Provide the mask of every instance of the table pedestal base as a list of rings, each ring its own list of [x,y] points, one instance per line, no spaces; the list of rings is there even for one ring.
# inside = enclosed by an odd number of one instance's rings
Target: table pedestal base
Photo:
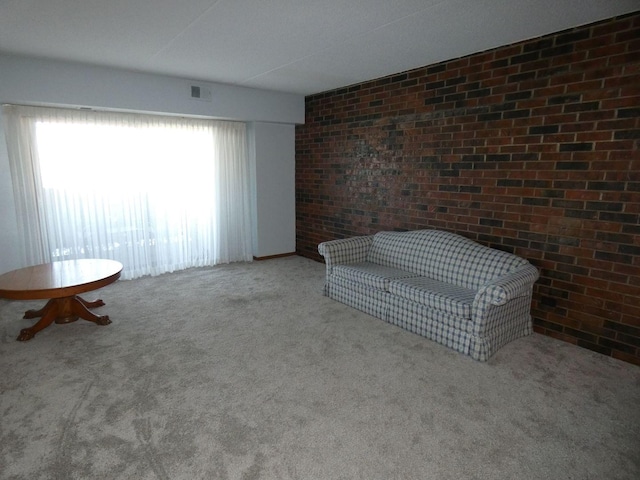
[[[76,295],[67,297],[50,299],[45,306],[39,310],[29,310],[25,312],[24,317],[26,319],[41,317],[37,323],[29,328],[22,329],[17,339],[19,341],[24,341],[29,340],[34,337],[36,333],[50,325],[54,322],[58,324],[71,323],[81,318],[95,323],[99,325],[107,325],[111,323],[108,315],[96,315],[88,309],[99,307],[104,305],[103,301],[99,299],[92,302],[87,301]]]

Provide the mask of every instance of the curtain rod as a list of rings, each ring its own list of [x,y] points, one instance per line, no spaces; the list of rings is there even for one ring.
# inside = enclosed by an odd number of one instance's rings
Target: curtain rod
[[[198,115],[189,115],[167,112],[154,112],[150,111],[122,109],[103,107],[99,108],[79,105],[61,105],[18,103],[2,103],[1,107],[11,107],[42,108],[47,109],[58,110],[79,111],[110,114],[115,113],[134,115],[140,115],[160,117],[179,118],[199,120],[221,121],[225,122],[247,124],[247,121],[233,120],[217,117]]]

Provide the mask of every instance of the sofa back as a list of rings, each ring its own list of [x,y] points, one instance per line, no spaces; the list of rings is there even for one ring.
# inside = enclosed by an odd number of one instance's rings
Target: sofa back
[[[419,230],[406,232],[380,232],[374,235],[373,241],[368,253],[367,261],[416,273],[440,281],[476,290],[484,284],[498,277],[513,271],[527,264],[527,260],[512,254],[484,246],[454,233],[436,230]]]

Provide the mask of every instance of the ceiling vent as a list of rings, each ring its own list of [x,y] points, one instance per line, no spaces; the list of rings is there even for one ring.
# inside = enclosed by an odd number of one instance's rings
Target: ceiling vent
[[[210,102],[212,97],[211,91],[211,87],[209,85],[197,83],[190,83],[190,98],[197,100],[205,101]]]

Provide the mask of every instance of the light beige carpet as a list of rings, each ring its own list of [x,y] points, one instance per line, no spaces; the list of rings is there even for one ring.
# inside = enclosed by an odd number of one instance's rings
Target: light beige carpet
[[[534,479],[640,479],[640,368],[536,334],[508,344],[487,363],[480,363],[322,296],[324,265],[299,257],[190,270],[158,277],[118,282],[84,297],[90,300],[101,297],[107,305],[95,311],[110,315],[113,324],[102,327],[82,320],[68,325],[53,325],[28,342],[14,341],[20,329],[34,321],[21,319],[25,309],[38,308],[43,302],[0,301],[0,479]]]

